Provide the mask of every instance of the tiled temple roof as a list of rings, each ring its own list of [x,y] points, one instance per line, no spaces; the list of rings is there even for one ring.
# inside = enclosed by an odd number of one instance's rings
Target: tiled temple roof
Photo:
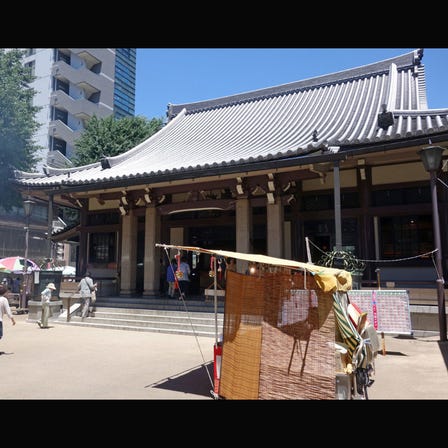
[[[421,63],[422,51],[416,50],[397,57],[352,69],[273,87],[201,102],[169,106],[170,121],[163,129],[127,152],[90,165],[67,169],[46,168],[46,174],[16,172],[16,183],[32,187],[64,185],[86,185],[140,178],[146,182],[156,182],[160,176],[190,173],[194,176],[207,174],[208,169],[224,169],[258,161],[267,161],[304,156],[329,146],[348,147],[403,140],[448,131],[448,109],[431,110],[427,108],[424,67]]]

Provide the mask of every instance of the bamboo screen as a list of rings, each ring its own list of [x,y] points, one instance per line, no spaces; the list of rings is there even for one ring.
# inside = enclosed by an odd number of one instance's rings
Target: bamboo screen
[[[335,324],[332,309],[333,301],[332,294],[322,294],[311,275],[306,276],[307,285],[305,290],[303,274],[279,269],[278,272],[264,272],[259,275],[245,275],[234,272],[227,273],[222,362],[219,395],[227,399],[335,399]]]

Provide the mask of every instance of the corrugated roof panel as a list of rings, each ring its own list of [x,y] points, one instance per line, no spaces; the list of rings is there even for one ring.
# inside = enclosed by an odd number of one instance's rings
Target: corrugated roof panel
[[[408,137],[411,135],[412,135],[412,119],[409,115],[406,119],[406,131],[405,136]]]
[[[416,83],[417,83],[418,91],[418,97],[419,101],[418,108],[420,110],[424,110],[428,108],[427,99],[426,87],[426,83],[425,70],[424,65],[420,65],[417,70]]]
[[[434,128],[432,122],[431,117],[432,116],[428,115],[426,117],[426,128],[428,132],[433,132],[434,130]]]

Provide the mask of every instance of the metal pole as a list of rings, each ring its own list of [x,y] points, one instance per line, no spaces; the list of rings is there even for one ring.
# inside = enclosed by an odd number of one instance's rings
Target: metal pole
[[[215,257],[214,268],[214,303],[215,323],[215,343],[217,347],[218,341],[218,314],[217,316],[218,310],[217,287],[217,257]]]
[[[341,215],[340,188],[340,178],[339,161],[334,161],[334,202],[335,224],[335,246],[338,251],[342,250],[342,238]]]
[[[306,244],[307,258],[307,262],[311,264],[312,264],[312,260],[310,248],[309,242],[309,238],[307,237],[305,237]]]
[[[441,243],[439,219],[437,200],[437,178],[435,170],[430,171],[431,190],[433,214],[433,225],[435,245],[437,250],[436,254],[437,282],[438,309],[439,319],[439,323],[440,341],[447,341],[446,311],[445,306],[444,283],[442,262]]]
[[[378,290],[381,290],[380,272],[380,268],[376,268],[375,271],[377,275],[377,284]]]
[[[24,260],[23,275],[23,279],[22,296],[21,298],[20,309],[23,313],[26,307],[26,296],[27,290],[26,292],[28,282],[27,280],[28,276],[27,267],[28,254],[29,236],[29,215],[27,212],[26,217],[26,224],[25,231],[26,229],[25,238],[25,247]]]

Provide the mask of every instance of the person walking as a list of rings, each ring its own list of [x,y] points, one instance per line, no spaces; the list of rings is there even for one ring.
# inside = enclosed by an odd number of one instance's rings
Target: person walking
[[[48,321],[50,310],[50,303],[53,291],[57,290],[54,283],[49,282],[46,287],[41,293],[41,305],[42,307],[41,320],[38,320],[37,323],[40,328],[48,328]]]
[[[81,295],[81,318],[84,319],[88,314],[91,301],[92,293],[94,291],[96,291],[97,284],[92,281],[91,274],[88,270],[84,276],[81,280],[79,284],[78,289]]]
[[[167,268],[166,273],[166,279],[168,283],[168,295],[170,298],[174,298],[175,292],[175,285],[176,279],[175,275],[176,267],[176,260],[172,259]]]
[[[7,293],[7,288],[4,284],[0,284],[0,340],[3,336],[3,315],[6,314],[10,319],[13,325],[17,324],[16,323],[11,311],[8,300],[7,299],[4,295]]]
[[[176,275],[178,280],[180,295],[179,299],[184,298],[185,300],[187,295],[189,291],[190,279],[191,270],[189,265],[187,262],[187,256],[182,256]]]

